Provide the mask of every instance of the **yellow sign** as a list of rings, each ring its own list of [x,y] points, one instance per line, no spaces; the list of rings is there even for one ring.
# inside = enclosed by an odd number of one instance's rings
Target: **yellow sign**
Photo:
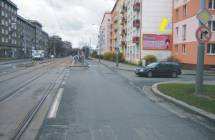
[[[165,31],[169,21],[168,18],[164,18],[163,17],[162,22],[160,26],[160,30],[161,32]]]
[[[206,10],[202,10],[204,11],[199,12],[197,16],[197,19],[203,24],[207,24],[208,22],[212,17],[210,13]]]

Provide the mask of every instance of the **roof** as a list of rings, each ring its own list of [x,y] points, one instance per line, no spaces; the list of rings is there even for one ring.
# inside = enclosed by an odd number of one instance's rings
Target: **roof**
[[[14,3],[10,0],[2,0],[6,2],[15,8],[18,9],[16,4]]]
[[[42,30],[42,33],[47,36],[49,36],[48,33]]]
[[[37,25],[42,28],[42,24],[35,20],[27,20],[33,24]]]
[[[103,23],[105,16],[105,15],[110,14],[111,16],[111,12],[105,12],[101,23]]]
[[[17,15],[17,20],[22,20],[20,21],[24,22],[30,26],[34,28],[34,25],[28,21],[28,20],[24,18],[19,15]]]
[[[115,9],[119,1],[120,0],[117,0],[115,3],[115,4],[111,12],[112,14]]]

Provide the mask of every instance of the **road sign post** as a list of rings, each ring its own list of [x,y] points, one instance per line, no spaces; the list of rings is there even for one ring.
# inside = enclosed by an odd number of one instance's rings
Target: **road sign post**
[[[204,68],[204,58],[205,48],[205,44],[204,40],[207,41],[209,36],[207,35],[210,33],[210,29],[208,33],[207,32],[206,34],[207,30],[205,27],[201,26],[209,22],[210,17],[209,13],[205,10],[205,0],[199,0],[200,2],[200,11],[197,17],[199,21],[199,23],[201,27],[197,30],[196,35],[197,39],[199,43],[198,45],[197,60],[196,77],[196,84],[195,91],[197,95],[199,95],[203,94],[203,86]],[[205,31],[204,33],[202,32]]]
[[[119,48],[115,48],[116,58],[116,65],[117,69],[119,66],[119,52],[120,52]]]

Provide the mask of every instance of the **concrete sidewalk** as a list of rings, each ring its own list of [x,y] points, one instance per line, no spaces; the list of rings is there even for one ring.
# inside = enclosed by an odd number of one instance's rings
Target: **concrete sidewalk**
[[[118,69],[121,70],[129,71],[134,72],[135,70],[136,69],[141,67],[126,64],[120,63]],[[101,61],[102,63],[106,65],[115,69],[116,69],[116,63],[110,61],[102,60]],[[196,71],[194,70],[184,70],[183,68],[182,73],[184,75],[196,75]],[[210,76],[215,76],[215,71],[207,71],[209,70],[205,71],[205,75]]]

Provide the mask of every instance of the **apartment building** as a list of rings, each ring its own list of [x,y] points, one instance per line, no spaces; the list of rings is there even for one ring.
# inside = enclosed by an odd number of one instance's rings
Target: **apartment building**
[[[165,60],[171,56],[172,42],[172,0],[149,0],[151,1],[146,0],[142,0],[142,10],[141,21],[142,19],[141,32],[141,49],[142,47],[141,54],[141,55],[142,60],[145,56],[150,55],[155,55],[159,62]],[[161,26],[163,26],[163,28],[161,31]]]
[[[35,37],[36,35],[35,41],[36,39],[35,44],[35,48],[32,48],[38,50],[43,49],[42,42],[43,42],[42,39],[43,41],[42,34],[42,30],[43,32],[42,28],[42,24],[35,20],[29,20],[30,23],[34,25],[36,29],[36,32]]]
[[[140,42],[141,38],[140,39],[141,33],[141,6],[142,8],[141,3],[142,3],[141,0],[126,0],[127,9],[127,13],[126,20],[127,18],[126,33],[127,31],[126,39],[127,44],[126,53],[126,58],[125,56],[126,61],[128,61],[132,63],[138,63],[140,60],[141,55],[140,51],[141,49],[140,45],[141,46]]]
[[[111,14],[110,12],[106,12],[103,17],[100,27],[99,32],[99,53],[103,55],[103,54],[107,52],[111,52],[112,51],[111,40]]]
[[[49,40],[49,36],[48,33],[43,30],[42,29],[41,39],[42,37],[41,42],[42,49],[41,47],[41,49],[45,51],[45,56],[48,56],[48,47],[49,43],[48,45]]]
[[[16,57],[16,53],[19,48],[17,48],[17,34],[16,30],[17,10],[18,9],[16,5],[12,2],[9,0],[0,0],[0,38],[0,57]]]
[[[111,27],[112,29],[111,33],[112,39],[112,50],[113,52],[116,48],[120,50],[120,52],[124,53],[125,55],[126,45],[126,26],[127,22],[126,18],[127,10],[126,4],[126,0],[117,0],[113,8],[111,13],[112,15],[112,23]]]
[[[127,9],[127,35],[126,39],[127,43],[126,56],[126,60],[132,63],[137,63],[143,60],[144,57],[148,55],[155,55],[159,61],[164,60],[171,56],[172,36],[172,0],[149,0],[151,1],[145,0],[128,0],[126,1]],[[161,25],[163,20],[166,20],[167,22],[165,26],[165,29],[161,31],[160,28]]]
[[[174,36],[173,39],[174,46],[172,51],[172,55],[182,63],[192,66],[195,66],[197,62],[197,49],[198,43],[196,39],[195,34],[196,31],[199,26],[199,22],[196,16],[198,14],[200,5],[199,0],[174,0],[173,3],[173,32]],[[205,65],[208,66],[215,66],[215,0],[205,0],[206,4],[206,8],[211,15],[212,13],[212,19],[208,23],[209,28],[211,28],[212,33],[212,37],[210,41],[205,47]]]
[[[35,48],[36,29],[34,25],[32,24],[26,19],[18,15],[17,18],[17,47],[21,48],[20,49],[19,55],[24,55],[29,57],[30,55],[31,57],[32,52],[32,48]]]

